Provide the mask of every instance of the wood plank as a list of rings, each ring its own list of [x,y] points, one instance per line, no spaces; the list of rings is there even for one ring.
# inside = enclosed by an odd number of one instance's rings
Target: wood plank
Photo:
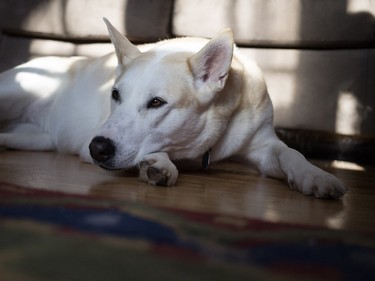
[[[151,186],[138,180],[135,172],[114,172],[103,170],[96,166],[79,162],[78,157],[50,152],[25,152],[5,150],[0,150],[0,181],[28,187],[79,194],[94,194],[116,199],[143,202],[160,206],[205,212],[215,212],[224,215],[233,215],[266,220],[276,222],[298,223],[340,229],[360,231],[375,231],[374,221],[375,213],[375,167],[365,167],[363,171],[334,168],[330,162],[316,160],[316,164],[339,177],[350,189],[349,193],[341,200],[335,201],[317,199],[305,196],[297,192],[290,191],[286,183],[273,179],[261,177],[251,169],[242,165],[228,162],[219,163],[211,165],[208,171],[204,172],[199,169],[185,169],[181,171],[177,186],[169,188]]]

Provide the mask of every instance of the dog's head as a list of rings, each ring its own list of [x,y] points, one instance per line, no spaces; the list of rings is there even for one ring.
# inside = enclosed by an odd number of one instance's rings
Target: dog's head
[[[100,128],[90,145],[90,153],[96,163],[108,169],[124,169],[136,166],[145,155],[156,152],[167,152],[171,159],[178,159],[195,158],[207,151],[217,140],[225,129],[228,117],[225,112],[225,103],[230,103],[230,99],[220,98],[219,94],[225,86],[233,55],[233,36],[230,30],[225,30],[209,41],[201,41],[197,39],[180,39],[170,40],[159,43],[153,48],[143,53],[126,38],[122,35],[105,19],[118,61],[118,65],[116,69],[116,79],[111,92],[112,103],[110,116]],[[195,51],[193,45],[203,45]]]

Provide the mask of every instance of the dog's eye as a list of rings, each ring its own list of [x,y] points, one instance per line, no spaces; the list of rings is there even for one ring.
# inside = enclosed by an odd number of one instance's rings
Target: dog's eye
[[[147,109],[154,108],[158,108],[162,106],[167,103],[167,102],[163,100],[164,99],[157,97],[155,97],[153,98],[149,101],[147,105]]]
[[[112,89],[112,99],[117,102],[120,102],[121,100],[121,98],[118,90],[116,89]]]

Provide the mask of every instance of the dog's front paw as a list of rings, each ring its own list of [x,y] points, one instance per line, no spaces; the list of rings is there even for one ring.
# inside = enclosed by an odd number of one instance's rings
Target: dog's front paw
[[[340,180],[334,176],[330,174],[319,169],[315,170],[314,171],[310,171],[302,174],[297,177],[295,177],[288,179],[289,184],[292,190],[296,189],[306,195],[313,195],[317,198],[321,198],[338,199],[342,197],[348,190]]]
[[[171,186],[175,184],[177,180],[178,176],[178,171],[174,164],[170,161],[169,157],[164,154],[166,153],[156,153],[145,156],[139,165],[139,176],[141,180],[153,185],[164,186]]]

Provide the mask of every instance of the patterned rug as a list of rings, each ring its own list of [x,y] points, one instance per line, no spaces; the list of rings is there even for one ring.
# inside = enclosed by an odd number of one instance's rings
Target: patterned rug
[[[375,235],[364,234],[296,225],[273,223],[238,217],[227,216],[156,207],[140,203],[109,200],[105,198],[81,196],[27,189],[0,183],[0,280],[5,281],[42,281],[127,280],[133,281],[142,280],[237,280],[372,280],[375,273]]]

